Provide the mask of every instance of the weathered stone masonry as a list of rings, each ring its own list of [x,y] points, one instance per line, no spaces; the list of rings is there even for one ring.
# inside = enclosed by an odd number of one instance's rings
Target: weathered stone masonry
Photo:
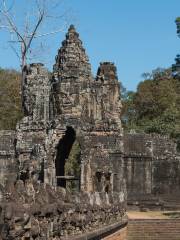
[[[180,156],[176,150],[176,144],[167,137],[165,136],[142,134],[124,134],[124,173],[125,175],[128,193],[128,202],[135,205],[144,205],[147,207],[152,207],[167,208],[174,208],[179,207],[180,185]],[[170,200],[175,202],[170,207]]]
[[[40,175],[44,175],[44,182],[56,186],[56,178],[59,174],[63,176],[63,165],[76,138],[79,143],[81,148],[81,189],[89,192],[98,190],[100,191],[107,186],[97,186],[96,174],[108,181],[109,181],[109,190],[114,188],[120,189],[123,173],[121,172],[123,163],[122,152],[123,154],[122,135],[122,130],[120,118],[121,107],[120,96],[120,91],[116,73],[116,67],[111,63],[101,63],[98,72],[97,78],[93,79],[89,62],[78,36],[73,26],[71,26],[61,47],[58,52],[52,78],[48,79],[46,70],[39,64],[29,66],[27,70],[27,75],[24,87],[23,97],[26,116],[19,124],[17,131],[17,142],[16,149],[20,166],[20,173],[25,174],[29,174],[36,178]],[[63,141],[67,149],[62,149],[63,154],[67,156],[58,158],[57,154],[58,145],[61,139],[68,135],[67,142]],[[58,162],[62,160],[62,164]]]
[[[175,149],[175,144],[167,138],[140,134],[123,134],[121,123],[121,110],[120,89],[115,64],[108,62],[100,63],[96,78],[92,76],[90,63],[74,26],[70,27],[56,57],[52,75],[49,74],[42,64],[31,64],[25,67],[24,71],[26,75],[22,92],[24,117],[17,125],[16,131],[0,131],[0,233],[2,239],[36,239],[40,240],[61,239],[98,239],[105,238],[109,239],[108,234],[113,233],[113,238],[125,236],[125,226],[127,222],[125,213],[126,207],[126,194],[128,198],[128,202],[134,206],[140,203],[160,204],[159,196],[172,197],[175,193],[180,196],[180,158]]]
[[[12,177],[14,181],[16,178],[16,176],[14,176],[14,173],[17,172],[17,167],[15,157],[15,131],[0,131],[0,181],[1,185],[5,185],[8,179]]]
[[[12,168],[8,168],[3,177],[11,172],[12,177],[3,182],[2,193],[2,207],[1,222],[3,222],[1,234],[3,239],[11,238],[16,239],[62,239],[66,236],[76,235],[90,232],[118,222],[120,226],[124,223],[126,192],[123,170],[124,163],[123,156],[123,135],[120,117],[121,110],[120,91],[115,65],[109,62],[101,63],[98,69],[96,79],[92,76],[90,63],[74,26],[70,27],[56,58],[52,76],[49,76],[47,71],[42,64],[31,64],[25,68],[26,74],[23,89],[23,105],[25,116],[17,125],[17,129],[12,138],[14,150],[10,157],[12,161]],[[80,168],[79,173],[75,173],[75,169],[71,169],[71,175],[67,174],[66,166],[75,143],[80,148],[78,164]],[[65,190],[69,183],[76,184],[72,194]]]

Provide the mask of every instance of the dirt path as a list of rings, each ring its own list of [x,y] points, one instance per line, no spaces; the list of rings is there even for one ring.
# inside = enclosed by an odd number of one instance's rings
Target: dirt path
[[[127,214],[129,219],[168,219],[173,218],[167,215],[164,214],[167,213],[169,214],[173,212],[164,211],[166,212],[160,211],[154,211],[140,212],[132,211],[128,211]],[[180,215],[180,212],[178,212],[179,213]]]

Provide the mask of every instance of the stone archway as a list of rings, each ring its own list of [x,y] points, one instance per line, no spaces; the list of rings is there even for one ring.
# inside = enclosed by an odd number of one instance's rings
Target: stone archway
[[[74,186],[79,186],[75,188],[77,189],[78,188],[79,190],[80,176],[80,146],[76,138],[76,133],[74,129],[72,127],[68,126],[66,130],[65,134],[62,139],[61,138],[57,146],[57,152],[55,162],[56,171],[57,185],[66,188],[70,188]],[[79,183],[74,184],[74,182],[78,182]]]

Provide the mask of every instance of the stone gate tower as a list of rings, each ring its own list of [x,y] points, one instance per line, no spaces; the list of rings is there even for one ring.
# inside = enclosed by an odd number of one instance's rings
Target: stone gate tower
[[[66,39],[62,42],[62,47],[58,50],[52,76],[48,76],[47,70],[40,64],[32,64],[27,67],[27,74],[23,93],[25,117],[19,124],[17,130],[17,134],[16,153],[19,164],[19,178],[24,179],[30,177],[52,185],[66,187],[67,182],[72,181],[79,181],[81,190],[91,192],[111,192],[113,191],[118,192],[122,190],[123,182],[123,157],[122,130],[120,118],[121,109],[120,90],[116,69],[113,63],[107,62],[101,63],[98,69],[96,79],[92,76],[90,63],[75,28],[71,25],[66,35]],[[79,175],[74,173],[72,168],[71,174],[67,174],[66,167],[72,148],[76,142],[80,150],[79,155],[79,159],[75,166],[79,165]]]

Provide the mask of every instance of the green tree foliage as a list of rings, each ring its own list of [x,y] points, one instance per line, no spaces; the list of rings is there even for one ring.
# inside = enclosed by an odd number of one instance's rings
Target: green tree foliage
[[[65,165],[65,175],[73,176],[78,177],[79,177],[80,173],[80,148],[79,144],[76,139],[71,149],[70,153]]]
[[[180,17],[177,17],[175,21],[176,23],[177,29],[177,33],[180,38]]]
[[[122,116],[121,118],[124,129],[128,131],[132,129],[136,128],[136,124],[135,126],[136,120],[136,114],[134,102],[134,97],[135,93],[132,91],[126,91],[125,89],[125,94],[121,95],[122,103],[123,106],[122,111]]]
[[[5,70],[0,68],[0,130],[6,129],[4,130],[14,129],[18,120],[22,119],[21,102],[20,87],[21,77],[20,73],[14,70]]]
[[[140,83],[139,84],[135,93],[128,92],[127,96],[123,101],[123,112],[122,119],[126,118],[124,122],[125,130],[133,129],[139,132],[153,133],[157,133],[170,136],[174,138],[180,142],[180,80],[172,78],[171,71],[170,69],[157,69],[150,74],[143,74],[147,79]]]
[[[77,140],[76,139],[71,149],[68,159],[66,160],[65,167],[65,175],[69,176],[73,176],[78,179],[80,179],[80,159],[81,151],[80,146]],[[70,181],[71,182],[67,183],[67,189],[70,191],[75,191],[77,190],[79,186],[78,187],[78,182]]]

